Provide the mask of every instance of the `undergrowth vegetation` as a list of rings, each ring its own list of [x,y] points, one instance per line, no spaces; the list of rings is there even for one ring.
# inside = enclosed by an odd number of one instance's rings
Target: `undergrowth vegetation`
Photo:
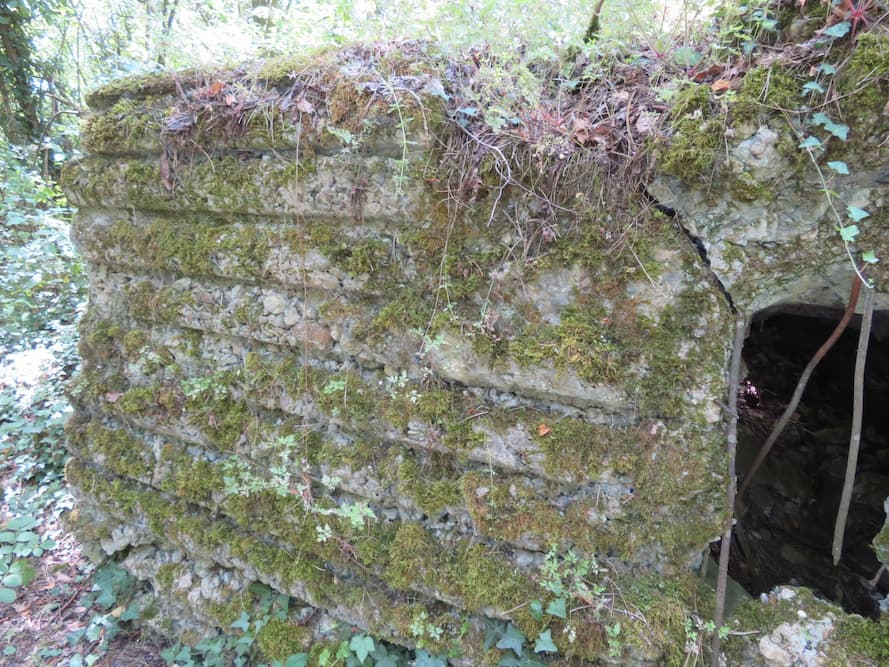
[[[20,593],[42,573],[41,558],[56,549],[63,530],[58,522],[61,513],[72,508],[72,500],[63,481],[63,466],[67,456],[64,440],[64,423],[70,411],[64,391],[77,362],[75,326],[85,294],[85,275],[68,237],[71,210],[56,186],[29,167],[31,156],[23,149],[7,147],[0,149],[0,215],[5,223],[0,228],[0,305],[2,312],[0,331],[0,474],[3,492],[0,508],[0,619],[12,609],[30,608],[27,597],[22,601]],[[58,586],[43,613],[62,608],[70,596],[91,585]],[[98,633],[88,630],[71,636],[75,656],[89,656]],[[18,635],[7,628],[3,636],[4,656],[12,663],[29,656],[16,657]],[[88,590],[77,603],[90,608],[96,597]],[[106,589],[105,609],[117,600],[116,590],[108,599]],[[97,590],[103,590],[102,576],[95,578]],[[43,654],[48,660],[55,649],[48,648]]]

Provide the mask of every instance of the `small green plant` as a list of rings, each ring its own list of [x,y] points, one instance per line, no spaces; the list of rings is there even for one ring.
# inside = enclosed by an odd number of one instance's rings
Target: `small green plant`
[[[444,632],[444,628],[431,622],[428,613],[424,610],[414,616],[409,626],[409,630],[411,634],[417,641],[418,648],[426,648],[428,645],[428,641],[438,642],[442,639]]]
[[[283,498],[294,496],[300,498],[306,511],[317,516],[335,516],[346,520],[352,529],[357,530],[364,528],[367,522],[376,520],[376,514],[366,501],[341,502],[332,507],[323,507],[317,503],[311,487],[312,481],[309,470],[304,461],[295,471],[291,461],[298,460],[299,439],[294,433],[277,438],[276,445],[280,462],[264,467],[243,456],[230,454],[222,463],[224,490],[226,495],[248,496],[263,492],[271,492]],[[323,544],[331,540],[338,543],[343,553],[354,554],[354,549],[347,539],[337,534],[328,523],[315,525],[316,541]],[[331,493],[342,480],[324,474],[321,480],[321,485]],[[331,387],[331,393],[345,391],[345,380],[329,381],[325,387]]]
[[[524,633],[513,624],[500,621],[488,620],[486,622],[487,629],[484,647],[486,651],[494,647],[506,651],[498,663],[498,667],[542,667],[545,663],[536,657],[534,653],[541,653],[550,650],[551,637],[548,645],[545,639],[543,643],[538,642],[534,649],[531,648]],[[556,645],[552,644],[553,651]]]
[[[329,396],[341,393],[345,394],[347,390],[347,379],[343,378],[341,379],[329,378],[321,389],[322,394]]]
[[[123,624],[138,619],[141,611],[138,604],[132,600],[135,589],[136,579],[113,561],[107,561],[96,569],[92,576],[93,583],[91,591],[80,600],[80,604],[95,611],[86,627],[68,634],[68,643],[73,646],[87,645],[72,656],[68,667],[77,667],[96,664],[107,652],[110,644],[124,629]]]
[[[698,664],[699,658],[703,662],[704,646],[717,630],[714,620],[704,621],[695,614],[687,617],[682,621],[685,634],[685,659],[684,666],[691,667]],[[724,625],[719,628],[718,633],[720,640],[725,640],[729,635],[729,627]]]
[[[54,548],[56,543],[43,537],[36,530],[41,522],[39,518],[26,514],[19,514],[6,523],[0,532],[0,603],[11,604],[17,598],[15,589],[29,584],[35,576],[35,571],[27,559],[31,557],[40,557],[44,551]]]
[[[554,619],[569,621],[569,603],[576,599],[584,603],[585,607],[592,608],[597,616],[606,603],[604,585],[590,581],[589,577],[601,577],[604,573],[593,556],[580,559],[573,550],[560,555],[556,546],[552,546],[547,553],[541,569],[540,586],[554,597],[545,605],[539,598],[528,602],[528,609],[532,618],[548,625],[548,621]],[[506,652],[498,663],[498,667],[534,667],[545,664],[539,656],[558,652],[558,648],[553,639],[551,628],[545,627],[537,636],[532,645],[523,632],[511,622],[486,619],[485,650],[495,647]],[[620,640],[621,626],[619,622],[604,625],[609,655],[616,657],[620,655],[622,648]],[[565,629],[568,642],[573,643],[576,638],[576,626],[569,622]]]
[[[605,631],[608,650],[608,655],[611,657],[619,657],[622,650],[622,644],[620,640],[621,630],[621,625],[618,621],[610,624],[605,625]]]
[[[392,80],[381,76],[380,79],[384,87],[386,94],[386,98],[390,105],[390,111],[394,111],[398,117],[398,126],[400,134],[400,143],[402,152],[401,157],[396,163],[398,171],[396,181],[396,194],[402,194],[404,186],[407,181],[407,173],[409,165],[408,153],[409,147],[413,142],[409,141],[407,137],[407,124],[414,120],[410,117],[405,117],[403,107],[399,99],[398,94]],[[416,98],[418,102],[420,98]]]
[[[560,556],[554,545],[546,554],[541,570],[541,586],[556,597],[549,606],[559,610],[563,608],[562,604],[574,599],[580,600],[594,609],[597,614],[606,604],[605,594],[607,589],[599,580],[607,571],[600,566],[595,556],[581,558],[572,550]]]
[[[194,377],[183,380],[181,384],[183,395],[189,399],[195,399],[205,397],[211,398],[213,400],[221,400],[226,398],[229,394],[229,388],[215,376],[209,377]]]
[[[216,637],[204,639],[193,647],[179,643],[164,650],[159,655],[170,664],[180,667],[219,667],[230,666],[241,667],[257,664],[257,638],[265,626],[272,621],[285,622],[288,618],[290,597],[276,593],[265,584],[254,582],[248,587],[254,604],[252,615],[245,610],[227,629],[236,632],[224,632]],[[298,653],[289,656],[283,661],[276,660],[269,663],[261,663],[266,667],[305,667],[308,663],[308,654]]]

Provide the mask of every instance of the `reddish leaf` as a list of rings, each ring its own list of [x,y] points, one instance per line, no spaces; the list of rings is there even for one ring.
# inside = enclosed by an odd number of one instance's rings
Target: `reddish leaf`
[[[208,96],[215,96],[219,94],[222,90],[224,86],[223,82],[217,81],[209,85],[208,92]]]
[[[702,81],[710,76],[714,76],[721,73],[723,69],[723,65],[718,64],[714,64],[696,72],[693,77],[697,81]]]

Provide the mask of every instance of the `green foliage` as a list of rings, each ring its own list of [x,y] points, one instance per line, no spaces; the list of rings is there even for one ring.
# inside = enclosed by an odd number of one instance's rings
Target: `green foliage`
[[[71,501],[62,487],[62,466],[64,459],[63,423],[69,409],[63,394],[66,378],[75,365],[75,342],[73,326],[83,294],[83,274],[66,234],[69,212],[57,190],[26,166],[26,153],[5,145],[0,147],[0,308],[0,355],[0,459],[5,477],[4,496],[11,518],[0,527],[0,603],[9,604],[17,598],[16,590],[28,585],[35,575],[32,561],[55,546],[54,540],[46,534],[47,516],[68,506]]]
[[[54,548],[55,544],[52,540],[42,537],[36,530],[41,522],[36,516],[20,513],[5,524],[0,531],[0,577],[0,603],[10,604],[16,600],[15,588],[28,585],[35,575],[35,571],[27,559],[31,557],[40,557],[44,551]]]
[[[5,112],[0,118],[0,127],[4,135],[17,142],[37,139],[39,132],[39,121],[37,110],[39,103],[35,89],[31,82],[36,73],[36,61],[33,55],[33,45],[29,34],[33,15],[32,4],[35,8],[46,9],[45,3],[29,3],[17,0],[0,3],[0,77],[4,79],[3,93]]]
[[[249,586],[252,613],[244,611],[220,634],[215,637],[204,639],[192,647],[177,643],[161,652],[161,657],[169,663],[184,667],[219,667],[233,665],[239,667],[260,664],[257,659],[260,654],[273,661],[260,663],[274,667],[302,667],[308,663],[308,654],[301,651],[290,651],[288,638],[292,627],[286,623],[289,616],[289,597],[275,592],[265,584],[255,582]]]
[[[598,580],[605,574],[605,570],[599,566],[596,558],[592,555],[586,558],[581,558],[572,550],[561,556],[554,546],[547,553],[541,569],[541,578],[540,583],[543,588],[554,595],[557,600],[568,600],[576,598],[587,602],[601,598],[606,589]]]
[[[85,290],[85,278],[82,266],[68,237],[68,226],[71,212],[57,187],[27,167],[28,152],[0,144],[0,269],[0,352],[4,355],[15,350],[25,350],[39,344],[47,344],[74,321]]]
[[[717,629],[713,620],[704,621],[694,614],[685,618],[683,622],[683,627],[685,635],[685,648],[686,664],[696,664],[699,658],[703,661],[704,649]],[[725,640],[729,634],[729,626],[720,627],[718,633],[721,640]]]
[[[67,638],[70,646],[87,646],[73,655],[70,661],[72,667],[95,664],[108,650],[109,644],[123,632],[127,623],[138,619],[141,611],[137,602],[130,600],[134,594],[136,579],[112,561],[107,561],[96,569],[93,574],[91,591],[79,600],[81,605],[93,611],[89,623],[85,628],[68,633]]]
[[[827,112],[819,111],[808,116],[807,124],[815,128],[819,128],[828,134],[820,137],[814,133],[803,135],[798,147],[805,151],[817,171],[821,184],[821,191],[835,220],[835,228],[841,240],[852,267],[865,284],[870,284],[863,272],[866,267],[878,263],[879,259],[872,249],[858,249],[861,265],[855,255],[855,245],[861,230],[857,224],[870,216],[870,212],[847,203],[845,219],[838,211],[837,202],[838,197],[819,163],[819,158],[829,150],[829,143],[832,138],[846,143],[849,139],[850,126],[844,123],[836,122]],[[851,176],[848,164],[840,159],[826,162],[827,167],[833,171],[833,178]],[[848,20],[834,25],[824,31],[825,35],[834,39],[842,37],[848,33],[850,26]],[[803,86],[803,94],[816,93],[828,95],[828,91],[818,82],[817,78],[813,78]],[[838,68],[830,63],[823,63],[815,72],[814,77],[829,77],[837,73]]]

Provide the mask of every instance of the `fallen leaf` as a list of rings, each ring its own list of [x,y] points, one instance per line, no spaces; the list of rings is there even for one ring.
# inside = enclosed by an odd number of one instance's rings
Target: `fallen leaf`
[[[695,81],[702,81],[707,78],[721,73],[723,69],[723,65],[719,64],[715,64],[710,66],[696,72],[693,77]]]
[[[209,85],[208,92],[209,96],[215,96],[219,94],[222,90],[224,86],[223,82],[217,81]]]
[[[591,126],[588,120],[581,118],[576,118],[574,122],[573,131],[573,137],[579,144],[584,145],[589,139]]]
[[[614,142],[614,137],[617,132],[614,127],[606,124],[599,124],[593,128],[590,134],[590,143],[605,146],[611,146]]]
[[[540,423],[537,430],[540,437],[546,436],[552,430],[544,423]]]
[[[718,79],[711,84],[711,90],[715,93],[723,92],[731,88],[731,83],[724,79]]]
[[[646,111],[639,114],[635,124],[636,131],[641,135],[646,135],[653,134],[657,126],[660,115],[656,113]]]
[[[296,109],[301,112],[310,114],[315,112],[315,108],[309,101],[304,98],[300,98],[296,103]]]

